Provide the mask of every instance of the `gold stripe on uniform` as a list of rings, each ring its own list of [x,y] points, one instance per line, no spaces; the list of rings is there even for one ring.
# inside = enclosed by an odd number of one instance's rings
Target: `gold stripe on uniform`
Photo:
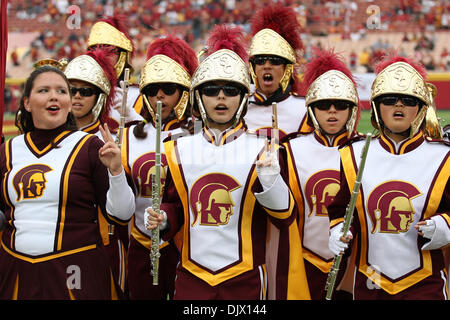
[[[31,138],[31,134],[29,133],[25,134],[25,136],[28,143],[33,150],[33,151],[39,155],[41,155],[48,151],[53,145],[52,143],[51,143],[44,148],[43,150],[39,150],[34,143]],[[58,135],[53,141],[54,144],[57,144],[60,140],[72,132],[68,131],[64,131]]]
[[[359,262],[359,271],[379,286],[390,294],[396,294],[426,278],[432,274],[432,265],[430,251],[426,250],[421,252],[422,261],[423,267],[419,270],[404,278],[398,281],[393,282],[388,279],[368,265],[367,258],[368,246],[367,223],[362,200],[361,191],[358,195],[355,209],[357,210],[361,229],[361,252]],[[350,191],[350,193],[353,189],[356,178],[356,169],[353,162],[349,146],[345,148],[340,150],[343,167]]]
[[[435,214],[441,201],[441,199],[448,181],[448,174],[450,171],[450,159],[447,155],[444,165],[439,172],[438,176],[436,177],[435,182],[430,193],[430,195],[424,215],[424,219],[428,219],[430,217]]]
[[[16,253],[11,250],[2,242],[1,244],[4,250],[9,254],[18,259],[26,261],[32,263],[38,263],[51,260],[57,258],[89,250],[94,249],[96,248],[96,244],[86,246],[75,249],[62,252],[55,254],[54,254],[39,258],[32,258]]]
[[[77,157],[80,150],[84,144],[92,135],[88,134],[78,143],[73,153],[70,158],[66,169],[65,170],[63,182],[63,193],[62,191],[63,196],[61,208],[61,218],[59,224],[59,228],[57,240],[57,249],[58,251],[62,249],[62,244],[63,232],[65,220],[66,210],[68,194],[68,190],[69,186],[68,183],[70,172],[76,157]]]

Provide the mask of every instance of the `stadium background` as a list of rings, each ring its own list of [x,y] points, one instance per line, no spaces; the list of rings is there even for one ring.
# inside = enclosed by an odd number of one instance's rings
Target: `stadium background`
[[[14,115],[21,92],[21,85],[30,72],[35,61],[44,58],[59,59],[65,57],[72,59],[84,51],[91,26],[99,19],[114,13],[126,15],[130,34],[134,40],[135,51],[132,63],[135,69],[132,80],[139,81],[139,72],[145,61],[146,48],[153,39],[167,32],[183,37],[197,52],[203,47],[206,38],[213,25],[223,23],[241,25],[250,42],[250,19],[257,9],[271,2],[293,7],[304,30],[302,37],[304,47],[303,58],[298,67],[300,75],[304,64],[310,60],[313,47],[333,48],[343,56],[358,81],[363,110],[358,130],[362,132],[371,132],[368,98],[371,84],[374,78],[373,66],[382,53],[394,50],[404,56],[413,57],[423,63],[428,72],[428,80],[437,86],[438,92],[436,103],[437,113],[442,120],[442,127],[450,123],[450,0],[400,0],[388,1],[366,0],[288,0],[268,1],[246,0],[125,0],[121,1],[103,0],[9,0],[7,5],[8,47],[6,69],[5,108],[3,131],[7,139],[17,133],[13,123]]]

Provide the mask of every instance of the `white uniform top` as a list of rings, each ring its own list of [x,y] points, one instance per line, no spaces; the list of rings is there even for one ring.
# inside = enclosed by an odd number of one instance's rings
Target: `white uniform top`
[[[289,151],[290,155],[293,160],[293,168],[289,167],[289,174],[293,176],[296,185],[292,186],[294,195],[299,205],[299,227],[304,251],[303,252],[304,258],[326,273],[328,272],[331,265],[331,261],[334,256],[328,247],[329,233],[329,221],[327,207],[333,200],[339,189],[340,185],[340,156],[337,143],[340,138],[346,138],[346,132],[335,140],[335,146],[330,146],[320,137],[314,132],[306,135],[301,135],[293,139],[289,140]]]
[[[226,140],[226,134],[220,138],[215,137],[210,131],[202,131],[193,135],[176,139],[170,147],[166,141],[166,151],[173,180],[182,201],[187,197],[188,202],[184,208],[184,224],[189,227],[183,229],[182,263],[185,268],[210,284],[214,285],[254,268],[254,255],[256,251],[260,255],[265,243],[255,249],[252,245],[253,232],[252,221],[263,216],[256,215],[255,198],[267,212],[280,220],[290,217],[292,201],[288,188],[283,179],[278,178],[271,188],[260,193],[253,194],[251,190],[255,177],[255,163],[264,147],[266,138],[236,130]]]
[[[134,237],[142,242],[146,242],[149,240],[141,235],[151,236],[151,232],[145,228],[144,221],[144,215],[145,209],[152,206],[152,178],[155,168],[155,158],[156,130],[153,124],[149,123],[144,126],[144,130],[147,134],[146,138],[140,139],[135,137],[133,130],[136,125],[126,128],[124,133],[122,149],[122,162],[128,176],[131,177],[134,183],[136,192],[136,210],[134,216],[134,224],[131,231]],[[167,161],[164,154],[164,146],[162,141],[169,136],[182,133],[183,129],[179,128],[168,131],[161,131],[161,171],[162,189],[165,178],[167,167]],[[137,233],[133,228],[137,228],[141,234]]]
[[[422,249],[418,246],[418,233],[414,226],[421,220],[426,219],[435,214],[450,174],[449,146],[438,143],[430,143],[425,140],[418,146],[405,152],[409,145],[417,142],[421,135],[417,135],[404,144],[396,151],[387,152],[381,144],[384,137],[371,141],[355,212],[361,225],[360,238],[359,270],[374,282],[388,292],[394,294],[431,275],[432,270],[430,252]],[[359,141],[340,151],[345,174],[350,190],[352,190],[356,174],[355,168],[359,165],[354,162],[359,160],[364,141]]]
[[[28,255],[34,256],[52,253],[62,248],[63,231],[69,217],[72,219],[74,214],[79,213],[83,214],[83,207],[79,212],[72,202],[78,201],[76,196],[71,197],[69,179],[72,174],[72,167],[77,163],[80,150],[84,144],[92,135],[79,131],[69,133],[65,132],[60,135],[61,139],[56,148],[49,146],[40,152],[28,139],[28,135],[21,135],[11,140],[9,149],[13,150],[5,183],[8,204],[12,211],[14,230],[13,246],[15,251]],[[130,200],[134,199],[133,193],[126,183],[125,174],[109,178],[110,187],[107,193],[106,209],[108,213],[122,220],[128,220],[134,210],[134,202],[130,204]],[[95,208],[98,204],[87,204],[88,209]],[[76,172],[72,175],[86,176],[84,172]],[[30,148],[35,151],[30,153]]]

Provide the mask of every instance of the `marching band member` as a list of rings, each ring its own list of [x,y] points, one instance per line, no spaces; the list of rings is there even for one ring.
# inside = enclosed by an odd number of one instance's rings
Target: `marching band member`
[[[140,90],[145,104],[145,121],[127,128],[124,135],[123,154],[124,167],[129,177],[131,177],[137,190],[136,209],[131,225],[130,245],[128,252],[128,272],[130,299],[154,299],[165,300],[169,297],[173,299],[176,266],[179,260],[178,248],[171,242],[164,242],[161,246],[159,267],[160,268],[158,286],[152,285],[151,266],[149,256],[151,246],[151,233],[145,228],[144,219],[144,213],[146,208],[152,205],[152,177],[155,171],[155,131],[154,120],[157,101],[162,101],[162,113],[161,118],[162,124],[161,141],[170,135],[179,134],[185,131],[187,127],[187,116],[190,112],[189,107],[189,92],[191,77],[198,65],[195,51],[183,40],[170,35],[152,41],[147,50],[147,61],[141,72]],[[166,168],[167,164],[162,147],[162,168]],[[164,171],[161,183],[164,184]]]
[[[331,225],[329,247],[334,254],[341,254],[349,244],[349,240],[354,237],[357,255],[353,299],[384,299],[388,300],[407,299],[446,299],[448,295],[447,283],[448,275],[444,265],[443,248],[450,243],[450,203],[450,186],[449,182],[450,164],[448,143],[428,136],[425,132],[425,118],[432,99],[425,81],[426,72],[422,65],[403,57],[388,56],[375,67],[377,75],[372,86],[371,98],[373,126],[379,131],[379,136],[371,141],[365,164],[365,168],[356,204],[352,228],[346,238],[342,237],[341,228],[346,205],[353,189],[357,168],[356,160],[361,153],[363,143],[358,141],[340,150],[342,169],[341,187],[334,201],[328,208]]]
[[[305,85],[308,89],[306,93],[306,105],[308,109],[308,124],[316,129],[311,133],[293,133],[286,137],[286,147],[288,151],[289,175],[289,182],[295,198],[297,202],[299,231],[302,242],[303,253],[311,298],[315,300],[324,299],[327,276],[331,266],[334,255],[328,248],[329,226],[327,207],[332,201],[339,189],[340,171],[340,160],[338,147],[356,134],[357,121],[359,116],[358,99],[356,84],[351,73],[340,56],[333,51],[316,51],[316,56],[307,65],[303,77]]]
[[[112,59],[118,82],[116,84],[114,102],[110,111],[110,117],[112,121],[108,120],[109,127],[113,130],[116,130],[120,124],[121,109],[123,97],[123,89],[121,83],[124,79],[124,72],[125,68],[130,68],[130,76],[134,71],[131,61],[134,50],[134,46],[126,25],[125,17],[120,15],[116,15],[98,21],[92,27],[88,39],[88,50],[92,50],[98,47],[107,47],[113,49],[115,52]],[[143,119],[135,109],[141,109],[142,101],[139,97],[140,93],[137,85],[130,85],[128,89],[125,113],[125,122],[127,126],[137,123]]]
[[[249,130],[255,131],[270,128],[272,123],[272,103],[276,101],[279,132],[280,137],[293,132],[303,131],[308,132],[313,130],[306,122],[306,112],[305,101],[295,67],[298,61],[300,50],[304,47],[300,37],[302,29],[292,8],[275,5],[270,5],[259,10],[253,17],[251,24],[251,33],[253,37],[251,41],[248,64],[253,85],[245,121]],[[269,245],[276,243],[279,236],[277,228],[269,223]],[[268,263],[269,273],[269,282],[272,287],[276,284],[273,275],[277,272],[270,270],[275,263]],[[269,247],[267,261],[273,261],[277,259],[269,255],[276,250]],[[274,297],[269,295],[272,300]]]
[[[113,66],[110,61],[111,51],[107,49],[96,48],[81,55],[69,62],[64,71],[69,81],[72,95],[72,114],[74,115],[77,126],[81,131],[97,135],[102,140],[102,135],[100,129],[101,126],[108,122],[111,106],[113,102],[115,94],[115,84],[117,80],[116,74]],[[111,265],[116,279],[122,291],[126,292],[126,248],[128,245],[128,228],[127,224],[121,225],[108,225],[102,214],[99,214],[99,224],[105,248],[111,261]]]
[[[78,129],[88,133],[95,134],[101,138],[99,127],[108,121],[109,112],[114,101],[115,91],[116,87],[114,85],[117,81],[117,77],[109,59],[112,53],[106,49],[97,48],[77,57],[68,63],[64,70],[65,74],[69,81],[72,95],[72,110]]]
[[[278,117],[280,132],[280,136],[294,132],[303,131],[312,131],[311,127],[306,124],[306,113],[305,100],[301,92],[299,79],[294,67],[298,61],[298,55],[303,46],[300,36],[302,29],[296,17],[295,11],[289,7],[282,7],[278,5],[270,5],[262,9],[255,14],[251,22],[251,30],[253,37],[251,43],[249,55],[249,65],[252,81],[255,86],[250,99],[245,121],[249,129],[254,130],[271,127],[271,106],[273,102],[277,102]]]
[[[292,236],[298,235],[295,223],[294,207],[295,203],[282,175],[285,168],[282,149],[278,160],[275,152],[265,152],[266,137],[248,133],[243,118],[245,114],[250,81],[246,61],[246,51],[242,45],[243,37],[240,29],[217,25],[208,38],[208,55],[199,65],[192,78],[191,95],[193,114],[203,122],[203,130],[192,135],[166,141],[164,145],[168,166],[164,196],[161,204],[162,214],[158,215],[149,207],[146,219],[148,229],[154,229],[161,224],[163,239],[169,239],[180,231],[183,238],[180,263],[177,268],[175,284],[175,299],[244,299],[257,300],[266,298],[265,238],[268,219],[281,228],[293,227]],[[276,292],[278,299],[310,298],[308,290],[301,282],[305,278],[302,258],[298,253],[300,242],[287,243],[289,236],[285,236],[279,244],[288,250],[280,250],[277,288],[267,288]]]
[[[120,151],[115,144],[107,127],[101,129],[105,144],[98,137],[77,130],[71,110],[71,97],[68,80],[61,70],[47,65],[34,70],[26,82],[15,121],[23,134],[9,140],[0,147],[0,169],[2,181],[0,206],[6,217],[7,222],[3,232],[0,253],[0,299],[111,299],[120,297],[120,292],[114,279],[102,242],[98,228],[97,219],[99,210],[110,221],[123,222],[129,220],[134,210],[134,196],[126,181],[120,158]]]

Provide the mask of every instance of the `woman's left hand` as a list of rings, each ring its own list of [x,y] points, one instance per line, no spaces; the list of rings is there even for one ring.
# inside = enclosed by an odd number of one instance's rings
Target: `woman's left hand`
[[[99,157],[101,161],[110,171],[111,175],[115,176],[120,174],[122,170],[121,157],[121,151],[115,142],[108,128],[107,124],[99,125],[99,128],[105,143],[99,150]]]

